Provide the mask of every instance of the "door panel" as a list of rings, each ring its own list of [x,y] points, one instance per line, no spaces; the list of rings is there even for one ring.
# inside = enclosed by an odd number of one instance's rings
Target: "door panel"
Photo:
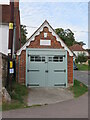
[[[48,86],[62,86],[66,84],[66,66],[65,57],[57,56],[58,57],[55,56],[50,56],[49,58],[48,56],[48,68],[49,72],[48,77]],[[51,57],[52,57],[52,61],[51,58]]]
[[[46,66],[45,61],[45,57],[42,57],[42,61],[38,61],[40,60],[38,59],[37,58],[35,62],[35,57],[34,59],[31,55],[30,58],[28,62],[29,63],[28,66],[28,71],[29,71],[27,75],[28,81],[28,85],[31,86],[40,86],[44,87],[45,85],[45,74]]]
[[[60,51],[55,53],[55,51],[48,52],[44,51],[38,51],[36,52],[32,51],[28,51],[29,55],[26,56],[28,56],[27,65],[27,82],[29,86],[34,87],[53,87],[66,86],[66,76],[67,72],[66,63],[66,52],[64,51],[65,52],[60,52]]]

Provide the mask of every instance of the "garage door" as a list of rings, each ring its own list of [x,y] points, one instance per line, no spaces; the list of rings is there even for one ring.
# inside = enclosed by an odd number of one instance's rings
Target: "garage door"
[[[50,49],[46,50],[48,49],[41,49],[37,50],[33,49],[27,49],[27,53],[26,60],[27,60],[26,65],[26,85],[32,87],[54,87],[67,86],[67,52],[63,50]]]

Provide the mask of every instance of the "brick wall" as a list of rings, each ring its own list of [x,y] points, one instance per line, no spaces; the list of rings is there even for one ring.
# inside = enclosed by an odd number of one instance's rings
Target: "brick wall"
[[[28,47],[29,48],[49,48],[60,49],[60,48],[64,49],[61,45],[56,39],[56,37],[52,35],[52,33],[47,30],[49,29],[45,27],[41,33],[37,36],[36,36],[34,41],[32,41]],[[17,79],[19,83],[25,83],[26,77],[26,51],[24,51],[26,50],[22,51],[21,55],[16,57],[17,61],[16,59],[17,63]],[[67,56],[68,60],[68,83],[73,83],[73,57],[70,57],[69,54],[69,52]],[[44,39],[45,40],[44,36],[44,32],[47,32],[48,33],[48,37],[45,39],[48,40],[48,39],[51,40],[51,46],[40,46],[40,39]],[[19,63],[19,68],[18,66]]]
[[[21,56],[17,56],[16,59],[16,80],[20,83],[25,83],[26,78],[25,80],[26,76],[26,51],[22,51]]]
[[[68,53],[67,52],[67,57],[68,61],[67,59],[68,69],[68,83],[73,83],[73,55],[72,57],[68,55],[70,54]]]

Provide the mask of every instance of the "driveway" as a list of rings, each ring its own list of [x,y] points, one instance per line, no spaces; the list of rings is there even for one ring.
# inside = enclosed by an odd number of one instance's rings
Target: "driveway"
[[[80,81],[86,85],[88,86],[88,81],[89,79],[87,78],[90,78],[90,72],[86,71],[81,71],[75,70],[74,73],[74,78]]]
[[[73,99],[73,95],[72,92],[67,89],[63,88],[31,88],[29,89],[28,102],[28,106],[36,105],[40,104],[38,105],[52,104],[60,102],[65,101],[72,99]]]
[[[88,118],[88,95],[87,93],[82,96],[76,99],[66,101],[54,104],[47,105],[45,106],[35,107],[23,109],[15,110],[4,112],[3,113],[3,118]]]

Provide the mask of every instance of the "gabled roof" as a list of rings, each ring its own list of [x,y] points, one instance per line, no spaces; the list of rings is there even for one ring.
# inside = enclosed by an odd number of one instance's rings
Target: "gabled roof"
[[[17,51],[17,55],[20,55],[22,51],[22,50],[26,50],[26,47],[30,45],[30,42],[35,40],[35,36],[40,34],[41,30],[42,32],[44,27],[48,27],[49,31],[52,32],[52,35],[55,36],[57,41],[59,41],[64,48],[64,49],[68,51],[70,56],[73,56],[73,52],[68,48],[61,38],[57,35],[55,31],[47,21],[46,19],[44,22],[34,33],[28,40],[20,49],[20,50]]]
[[[87,51],[81,46],[83,45],[76,44],[72,46],[69,48],[73,51]]]

